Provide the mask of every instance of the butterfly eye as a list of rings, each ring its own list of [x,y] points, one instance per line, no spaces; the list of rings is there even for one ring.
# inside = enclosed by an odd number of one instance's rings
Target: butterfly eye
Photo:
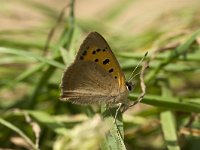
[[[126,82],[127,89],[128,91],[132,91],[134,86],[135,85],[131,82]]]

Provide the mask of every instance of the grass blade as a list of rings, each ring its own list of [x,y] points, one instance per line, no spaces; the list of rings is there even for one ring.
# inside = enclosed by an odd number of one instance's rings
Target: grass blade
[[[9,48],[0,47],[0,53],[5,53],[18,55],[26,57],[31,57],[36,59],[42,62],[44,62],[48,64],[58,68],[63,69],[65,68],[64,65],[56,61],[49,59],[43,57],[30,52],[24,51],[26,50],[21,50]]]
[[[166,112],[162,112],[160,116],[161,118],[161,123],[164,136],[168,149],[169,150],[180,150],[179,146],[178,145],[178,141],[176,133],[176,127],[173,114],[171,111],[164,111]]]
[[[5,126],[17,133],[23,138],[24,138],[25,141],[35,150],[39,150],[31,140],[28,136],[24,135],[26,134],[22,132],[24,131],[21,131],[20,129],[9,122],[1,118],[0,119],[0,123]]]

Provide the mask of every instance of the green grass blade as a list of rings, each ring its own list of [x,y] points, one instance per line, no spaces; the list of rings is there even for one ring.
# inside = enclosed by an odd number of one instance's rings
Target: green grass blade
[[[109,127],[109,131],[105,136],[104,140],[101,146],[101,149],[104,150],[109,150],[113,149],[118,150],[126,150],[126,148],[124,142],[124,133],[123,126],[122,115],[120,111],[116,119],[116,123],[115,125],[114,118],[116,111],[116,109],[109,109],[105,106],[102,106],[102,113],[101,111],[102,116],[107,127]]]
[[[39,64],[33,67],[32,68],[25,71],[16,78],[16,81],[19,82],[24,80],[29,77],[36,72],[37,72],[42,69],[45,65],[47,63],[42,63],[40,64]]]
[[[164,111],[166,112],[162,112],[160,116],[161,118],[161,123],[164,136],[168,149],[169,150],[180,150],[180,147],[178,145],[178,141],[176,131],[176,127],[173,114],[171,111]]]
[[[190,102],[178,101],[180,100],[176,98],[165,97],[154,95],[146,95],[144,99],[140,102],[151,105],[165,109],[175,110],[179,111],[188,112],[195,112],[199,113],[200,111],[200,105],[198,103],[194,103]],[[139,94],[130,94],[130,99],[135,100],[137,99],[135,98],[137,98]],[[168,99],[170,98],[170,100]]]
[[[68,131],[62,123],[57,121],[54,117],[47,113],[43,111],[33,111],[27,110],[24,112],[26,112],[32,116],[38,121],[46,126],[55,132],[59,134],[62,134],[63,135],[68,132]]]
[[[0,123],[5,126],[17,133],[23,138],[24,138],[24,140],[33,148],[31,149],[38,150],[39,150],[36,146],[31,140],[28,136],[26,136],[24,132],[17,127],[12,124],[9,122],[1,118],[0,119]]]
[[[28,108],[34,108],[37,103],[37,98],[41,91],[41,90],[46,84],[55,71],[57,69],[53,66],[49,66],[45,72],[43,73],[38,81],[38,82],[35,87],[30,98],[28,102]],[[60,59],[59,57],[58,59]]]
[[[6,39],[0,39],[0,43],[1,47],[10,47],[21,48],[26,49],[26,48],[28,49],[33,47],[36,48],[41,49],[43,48],[43,44],[42,42],[34,41],[34,44],[32,41],[28,41],[24,40],[23,42],[23,40],[17,41],[19,40],[14,40],[14,38],[11,42],[8,38],[8,40]]]
[[[175,117],[172,111],[168,110],[170,111],[167,111],[161,112],[160,116],[161,120],[161,125],[164,136],[165,142],[167,145],[168,150],[180,150],[180,148],[178,144],[178,139],[176,130],[176,126]],[[160,81],[160,83],[162,91],[162,96],[164,97],[168,97],[169,101],[170,101],[169,97],[172,97],[172,94],[170,90],[168,81],[167,79],[164,81]]]
[[[35,53],[28,52],[24,50],[21,50],[9,48],[0,47],[0,53],[5,53],[18,55],[26,57],[31,57],[36,59],[42,62],[44,62],[50,65],[54,66],[58,68],[63,69],[65,68],[64,65],[56,61],[49,59],[47,59],[39,55],[33,54]]]
[[[187,52],[189,48],[193,43],[196,39],[196,37],[200,34],[200,30],[198,30],[190,36],[185,42],[176,48],[176,50],[172,51],[171,52],[169,56],[161,62],[160,63],[157,68],[151,71],[145,78],[146,82],[148,82],[155,78],[155,77],[162,69],[163,68],[167,65],[171,63],[174,59],[179,57],[182,54],[188,53]]]
[[[51,66],[49,66],[46,71],[42,74],[40,79],[37,84],[29,101],[29,107],[33,108],[35,107],[34,104],[36,104],[37,98],[40,92],[40,91],[46,84],[55,71],[57,69],[53,65]],[[57,48],[56,47],[55,51],[59,50],[58,48],[63,47],[67,48],[70,47],[71,43],[71,40],[68,40],[72,38],[71,36],[72,36],[75,26],[74,21],[74,12],[73,14],[74,8],[74,2],[75,1],[71,0],[70,5],[70,16],[71,20],[70,25],[71,25],[68,30],[66,29],[64,30],[62,36],[61,34],[60,40],[57,45]],[[57,63],[62,61],[62,59],[61,55],[57,55],[59,56],[54,56]],[[63,71],[65,68],[65,67],[63,64],[62,67]],[[58,65],[57,67],[59,68]],[[71,37],[68,37],[69,36]]]

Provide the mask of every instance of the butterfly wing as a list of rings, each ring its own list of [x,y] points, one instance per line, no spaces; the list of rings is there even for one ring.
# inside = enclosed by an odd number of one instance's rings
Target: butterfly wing
[[[80,48],[76,57],[76,61],[77,61],[81,60],[86,61],[88,60],[96,62],[97,64],[101,66],[111,74],[113,78],[115,78],[117,81],[119,86],[117,87],[121,90],[124,90],[124,88],[126,89],[125,79],[124,74],[121,69],[119,64],[116,58],[112,52],[111,49],[106,41],[99,33],[95,32],[91,32],[86,38],[83,42]]]
[[[72,103],[85,104],[96,103],[94,104],[103,103],[114,103],[114,99],[117,97],[118,93],[116,86],[118,86],[117,83],[114,78],[98,65],[96,63],[89,61],[79,61],[81,62],[76,62],[71,65],[65,72],[63,77],[63,81],[61,85],[62,93],[61,98],[62,100],[71,101]]]
[[[95,103],[119,103],[126,95],[127,97],[127,92],[124,75],[116,59],[109,46],[105,40],[101,35],[96,32],[91,32],[86,38],[80,47],[78,53],[74,62],[65,72],[62,80],[61,87],[62,90],[61,99],[64,100],[70,101],[74,103],[84,104]]]

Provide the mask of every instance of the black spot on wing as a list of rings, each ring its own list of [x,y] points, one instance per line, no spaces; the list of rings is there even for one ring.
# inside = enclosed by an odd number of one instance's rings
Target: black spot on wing
[[[96,54],[96,53],[95,49],[92,53],[92,54]]]
[[[98,52],[99,52],[102,50],[100,49],[95,50]]]
[[[112,67],[109,71],[109,73],[112,73],[114,70]]]
[[[104,65],[108,64],[110,61],[109,59],[105,59],[103,62]]]

